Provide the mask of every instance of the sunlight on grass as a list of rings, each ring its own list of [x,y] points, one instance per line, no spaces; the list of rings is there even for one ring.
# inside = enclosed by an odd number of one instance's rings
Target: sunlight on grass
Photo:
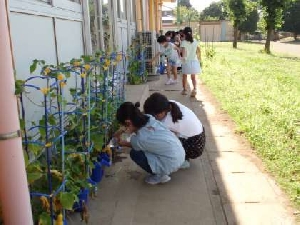
[[[215,45],[216,47],[216,56],[211,60],[205,60],[203,73],[201,78],[214,94],[220,102],[224,110],[228,112],[235,121],[238,127],[238,132],[245,135],[256,150],[258,155],[262,158],[270,172],[274,175],[283,188],[288,194],[293,202],[300,208],[300,127],[300,58],[291,58],[281,55],[269,55],[260,53],[263,45],[242,43],[238,44],[239,49],[235,50],[231,47],[231,43],[219,43]]]

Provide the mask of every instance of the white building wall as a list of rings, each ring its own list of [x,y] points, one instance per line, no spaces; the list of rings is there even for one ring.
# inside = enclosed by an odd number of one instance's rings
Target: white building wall
[[[67,0],[52,0],[52,5],[43,0],[10,0],[9,3],[10,14],[9,18],[14,59],[16,75],[16,79],[26,79],[30,76],[30,66],[35,59],[45,60],[47,64],[55,64],[68,61],[74,58],[79,58],[85,51],[83,24],[84,18],[81,4]],[[38,90],[31,93],[27,93],[24,99],[27,106],[26,111],[26,115],[27,121],[36,121],[40,120],[43,113],[43,108],[41,106],[43,95]],[[37,80],[32,83],[43,87],[47,85],[41,80]],[[69,83],[75,82],[72,79]]]

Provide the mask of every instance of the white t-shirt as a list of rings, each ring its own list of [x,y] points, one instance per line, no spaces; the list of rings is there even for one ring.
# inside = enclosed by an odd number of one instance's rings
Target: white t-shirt
[[[179,57],[178,53],[176,49],[174,49],[175,45],[173,43],[169,42],[168,43],[167,47],[160,46],[159,52],[163,55],[167,55],[165,56],[170,60],[174,62],[178,62],[180,60]]]
[[[186,138],[201,134],[203,131],[203,127],[201,122],[192,110],[178,102],[174,101],[169,101],[176,103],[180,109],[183,115],[183,116],[182,120],[178,120],[177,122],[173,123],[171,114],[172,113],[168,112],[165,118],[161,121],[167,128],[176,133],[178,137]]]
[[[192,60],[198,60],[196,52],[197,52],[198,42],[194,40],[192,43],[185,40],[183,42],[182,40],[181,47],[184,48],[185,48],[185,52],[186,52],[185,58],[187,61]]]

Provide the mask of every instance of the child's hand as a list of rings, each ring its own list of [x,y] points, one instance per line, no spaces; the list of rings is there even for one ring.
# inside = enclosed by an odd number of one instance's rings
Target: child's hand
[[[125,127],[120,127],[113,135],[113,137],[117,138],[115,139],[120,139],[120,137],[122,134],[123,133],[127,130],[126,129]]]
[[[119,146],[126,147],[131,147],[131,143],[129,142],[120,140],[119,142]]]

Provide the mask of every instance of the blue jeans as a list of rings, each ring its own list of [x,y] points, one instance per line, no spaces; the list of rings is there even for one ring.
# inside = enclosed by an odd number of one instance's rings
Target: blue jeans
[[[132,160],[144,170],[149,173],[152,174],[153,174],[152,170],[149,164],[146,156],[144,152],[143,151],[139,151],[132,149],[130,152],[130,156]]]

